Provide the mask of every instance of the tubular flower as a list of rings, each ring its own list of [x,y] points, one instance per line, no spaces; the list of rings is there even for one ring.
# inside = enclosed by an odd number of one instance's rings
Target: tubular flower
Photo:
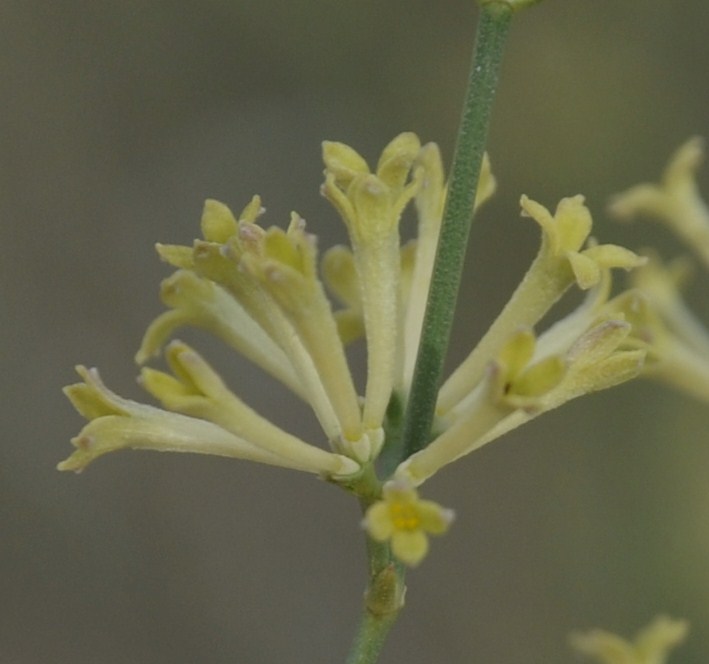
[[[590,656],[599,664],[666,664],[670,651],[685,640],[688,630],[688,625],[686,621],[672,619],[666,616],[660,616],[638,633],[633,641],[626,640],[614,634],[599,629],[584,633],[573,633],[570,638],[571,645],[578,653]]]
[[[200,276],[189,270],[179,270],[161,283],[161,298],[166,305],[173,308],[157,317],[147,329],[141,347],[136,355],[136,361],[140,364],[157,355],[175,330],[189,325],[209,330],[301,396],[305,398],[303,387],[283,351],[263,330],[228,291],[214,282]]]
[[[420,142],[414,134],[404,133],[395,138],[383,151],[374,174],[370,171],[364,159],[352,149],[340,143],[326,142],[323,146],[323,156],[326,167],[322,193],[336,208],[346,224],[352,244],[355,268],[359,285],[368,355],[368,369],[362,418],[365,430],[376,430],[380,427],[394,386],[400,319],[402,313],[399,293],[400,271],[399,219],[405,207],[420,187],[420,176],[411,170],[420,149]]]
[[[420,499],[416,490],[402,482],[392,481],[385,484],[382,499],[376,502],[367,509],[363,522],[364,527],[372,539],[382,542],[391,541],[392,551],[399,560],[410,566],[417,566],[428,552],[428,541],[427,534],[439,535],[445,533],[454,517],[453,511],[443,508],[435,502]]]
[[[559,383],[566,370],[563,359],[554,355],[532,362],[536,341],[532,330],[522,329],[513,335],[502,348],[497,358],[489,363],[484,380],[461,405],[446,430],[421,451],[415,454],[401,464],[396,472],[396,476],[417,485],[446,465],[471,451],[476,440],[492,429],[507,416],[518,409],[535,411],[541,396]]]
[[[704,147],[702,138],[694,137],[686,142],[675,152],[665,170],[660,184],[643,184],[637,185],[614,197],[609,206],[610,212],[620,220],[631,220],[639,216],[649,217],[666,225],[685,241],[692,250],[696,251],[706,266],[709,267],[709,209],[699,193],[696,181],[696,173],[704,158]]]
[[[361,338],[364,334],[364,324],[359,286],[352,253],[348,247],[338,245],[331,248],[324,253],[321,266],[324,281],[326,285],[333,294],[345,307],[334,313],[339,335],[345,345]]]
[[[631,331],[631,325],[619,319],[608,319],[597,323],[580,335],[568,349],[564,356],[567,368],[565,375],[558,385],[540,398],[535,411],[517,410],[506,417],[474,442],[468,451],[479,448],[540,415],[556,408],[575,398],[594,392],[609,388],[638,377],[641,373],[645,364],[646,351],[638,348],[628,341]],[[543,334],[539,341],[540,348],[544,339]]]
[[[215,219],[214,206],[206,205],[202,220],[203,240],[196,240],[191,250],[190,262],[196,274],[225,290],[251,320],[250,326],[256,330],[250,338],[254,343],[265,342],[261,347],[266,355],[274,344],[279,350],[272,360],[281,363],[286,357],[283,382],[289,385],[295,380],[301,384],[296,389],[311,405],[330,443],[355,457],[359,454],[368,455],[368,442],[362,438],[357,398],[329,306],[321,286],[315,275],[315,248],[312,239],[305,234],[303,221],[294,213],[287,233],[277,228],[265,230],[255,223],[263,210],[258,197],[254,197],[237,221],[220,206],[220,216]],[[160,246],[160,255],[171,263],[176,254],[180,260],[178,267],[184,265],[184,248],[171,248],[168,252]],[[301,315],[287,303],[289,291],[304,309]],[[319,344],[315,339],[315,326],[320,326]],[[327,371],[330,362],[337,371]]]
[[[558,355],[531,353],[533,339],[528,331],[519,331],[502,350],[499,358],[489,364],[485,379],[440,425],[444,430],[426,447],[401,463],[395,471],[395,476],[418,486],[443,467],[538,416],[582,395],[608,388],[638,376],[643,366],[645,351],[635,348],[628,350],[624,345],[632,326],[619,320],[607,320],[590,327],[577,337],[569,347],[557,346]],[[548,347],[542,334],[536,348]]]
[[[523,196],[521,200],[523,215],[533,218],[542,228],[542,243],[539,252],[522,281],[488,331],[466,359],[451,375],[440,390],[436,412],[443,416],[479,383],[489,359],[497,354],[504,343],[519,327],[534,327],[575,281],[585,291],[600,283],[606,270],[613,268],[632,269],[644,263],[645,259],[624,248],[614,245],[592,245],[585,249],[581,249],[588,239],[592,226],[592,218],[582,196],[561,199],[554,215],[541,205]]]
[[[358,471],[358,465],[351,459],[321,450],[296,439],[285,441],[280,449],[276,445],[261,445],[262,441],[248,440],[208,420],[167,411],[122,398],[112,392],[103,384],[97,371],[80,366],[76,369],[84,381],[64,388],[75,409],[90,421],[72,442],[77,450],[57,467],[61,470],[81,471],[91,462],[106,453],[123,449],[147,449],[159,451],[188,452],[239,458],[327,475],[348,475]],[[174,390],[175,385],[163,385],[162,391]],[[304,454],[294,450],[299,444],[306,448]]]
[[[242,238],[247,238],[239,265],[241,270],[257,282],[265,295],[273,299],[292,326],[313,363],[321,383],[328,396],[342,432],[343,444],[355,443],[362,438],[361,416],[357,396],[331,309],[316,271],[316,251],[313,237],[305,234],[303,220],[294,213],[287,233],[278,228],[271,228],[266,231],[255,225],[243,225],[240,231]]]

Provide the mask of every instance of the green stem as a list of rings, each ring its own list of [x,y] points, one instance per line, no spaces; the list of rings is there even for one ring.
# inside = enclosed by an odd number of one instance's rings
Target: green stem
[[[346,664],[375,664],[378,660],[386,638],[402,607],[405,589],[404,581],[405,571],[403,565],[394,559],[389,544],[377,542],[368,537],[367,545],[370,573],[370,579],[365,598],[364,612]],[[363,501],[363,510],[367,506]]]
[[[384,619],[375,616],[366,610],[360,624],[358,632],[345,664],[375,664],[378,660],[386,638],[396,619],[396,614]]]
[[[377,460],[377,465],[380,472],[380,476],[385,480],[390,477],[399,463],[403,452],[403,431],[404,401],[399,393],[394,392],[388,406],[385,421],[385,443]]]
[[[504,2],[489,2],[482,7],[469,79],[451,172],[447,198],[412,385],[406,412],[404,432],[405,448],[403,459],[422,449],[428,442],[433,422],[436,399],[449,339],[472,218],[483,153],[487,138],[491,109],[496,89],[502,56],[512,13],[511,7]]]
[[[448,342],[473,212],[476,192],[503,49],[509,27],[512,10],[506,2],[488,2],[482,6],[468,86],[451,174],[449,189],[413,382],[404,421],[403,453],[406,457],[424,447],[430,434],[439,382]],[[394,558],[389,544],[376,542],[368,537],[367,546],[370,576],[363,615],[346,664],[376,664],[387,636],[403,605],[405,569]],[[389,447],[383,468],[386,478],[394,468],[397,453],[402,454],[399,444],[400,426],[398,403],[390,404],[390,415],[396,422],[388,433]],[[363,511],[373,501],[362,497]]]

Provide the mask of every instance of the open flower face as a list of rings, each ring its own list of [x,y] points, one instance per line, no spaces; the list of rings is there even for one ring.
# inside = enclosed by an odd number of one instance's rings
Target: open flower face
[[[397,558],[406,564],[412,566],[418,565],[428,552],[428,534],[439,535],[445,533],[453,519],[453,512],[443,508],[435,502],[420,499],[416,490],[401,482],[389,482],[384,486],[382,499],[368,508],[363,523],[369,535],[376,541],[391,541],[392,551]]]

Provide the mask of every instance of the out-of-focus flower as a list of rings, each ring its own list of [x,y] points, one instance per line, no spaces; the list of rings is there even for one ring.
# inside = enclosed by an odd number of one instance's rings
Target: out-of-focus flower
[[[576,651],[592,658],[599,664],[665,664],[671,650],[685,640],[688,630],[687,621],[671,619],[665,616],[658,616],[651,624],[639,631],[634,640],[630,641],[609,632],[597,629],[584,633],[573,633],[570,638],[571,645]]]
[[[617,297],[609,305],[609,310],[623,316],[631,327],[631,334],[627,341],[646,351],[647,358],[642,375],[667,383],[704,401],[709,401],[709,355],[672,329],[663,319],[655,305],[652,297],[640,290],[631,290]]]
[[[688,246],[700,256],[706,266],[709,267],[709,209],[700,194],[696,182],[696,173],[704,158],[704,142],[700,137],[693,137],[686,142],[675,152],[665,170],[660,184],[643,184],[637,185],[614,197],[609,207],[610,212],[620,220],[631,220],[637,217],[647,217],[665,224],[686,242]]]

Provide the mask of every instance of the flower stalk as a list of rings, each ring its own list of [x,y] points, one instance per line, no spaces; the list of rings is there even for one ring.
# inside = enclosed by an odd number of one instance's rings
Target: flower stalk
[[[469,79],[451,172],[449,189],[443,218],[412,386],[406,409],[404,432],[405,449],[403,459],[426,446],[432,426],[437,394],[450,335],[468,238],[473,216],[477,188],[504,48],[514,8],[506,3],[494,2],[482,4]]]
[[[493,102],[504,48],[513,10],[507,3],[488,3],[481,7],[469,79],[451,172],[449,187],[411,389],[405,411],[402,460],[425,446],[431,430],[438,389],[451,329],[470,227],[472,220]],[[403,603],[404,571],[401,564],[393,561],[390,542],[376,542],[368,536],[368,551],[370,578],[362,619],[346,664],[373,664],[378,661],[386,637]],[[384,582],[394,584],[392,599],[394,603],[389,611],[373,610],[372,599],[381,596]]]

